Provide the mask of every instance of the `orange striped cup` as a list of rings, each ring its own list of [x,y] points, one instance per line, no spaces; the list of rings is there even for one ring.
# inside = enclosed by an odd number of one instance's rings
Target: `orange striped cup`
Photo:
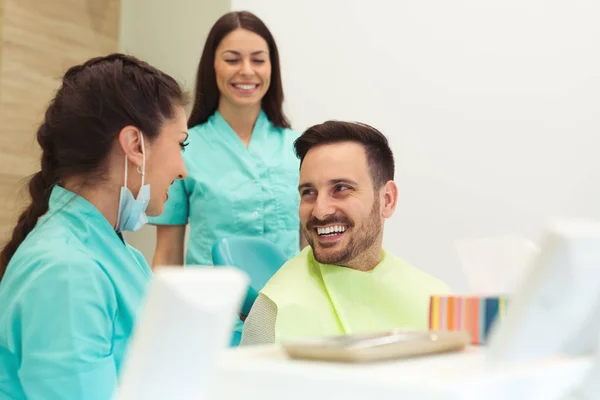
[[[485,344],[491,327],[496,318],[503,318],[506,312],[508,301],[508,296],[483,296],[438,295],[430,297],[429,330],[446,330],[450,331],[457,330],[468,331],[471,336],[471,343],[480,345]]]

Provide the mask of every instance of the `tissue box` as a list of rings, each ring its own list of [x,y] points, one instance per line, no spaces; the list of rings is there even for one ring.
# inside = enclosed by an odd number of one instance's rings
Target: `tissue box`
[[[505,314],[508,301],[508,296],[480,296],[442,295],[430,296],[429,330],[447,330],[452,331],[457,330],[468,331],[471,336],[471,344],[485,344],[492,324],[497,317],[503,318]]]

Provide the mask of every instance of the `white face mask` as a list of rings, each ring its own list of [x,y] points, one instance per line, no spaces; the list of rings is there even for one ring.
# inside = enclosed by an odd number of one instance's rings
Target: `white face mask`
[[[131,191],[127,188],[128,168],[128,159],[125,155],[125,162],[124,185],[121,189],[118,214],[115,230],[118,232],[129,231],[133,232],[139,230],[142,226],[148,222],[146,211],[150,198],[150,184],[144,185],[145,175],[145,155],[143,133],[140,137],[141,141],[143,158],[141,173],[142,177],[140,190],[136,200]]]

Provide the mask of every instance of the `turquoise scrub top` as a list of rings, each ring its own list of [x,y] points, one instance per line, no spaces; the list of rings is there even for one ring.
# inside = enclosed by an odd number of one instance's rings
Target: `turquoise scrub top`
[[[184,225],[190,223],[189,242],[185,260],[187,265],[212,265],[211,248],[220,237],[235,235],[263,237],[275,243],[290,258],[299,253],[299,232],[300,224],[298,215],[299,199],[298,189],[299,175],[299,161],[294,152],[293,144],[298,135],[295,131],[276,127],[270,122],[265,113],[261,111],[255,125],[247,148],[218,111],[205,123],[189,129],[189,144],[183,155],[188,173],[187,179],[177,181],[171,186],[163,215],[150,219],[150,223],[158,225]]]
[[[48,213],[42,217],[11,259],[0,286],[0,399],[52,400],[57,399],[111,399],[115,390],[125,351],[144,292],[152,274],[151,270],[140,253],[123,242],[103,215],[88,201],[56,185],[51,194]]]

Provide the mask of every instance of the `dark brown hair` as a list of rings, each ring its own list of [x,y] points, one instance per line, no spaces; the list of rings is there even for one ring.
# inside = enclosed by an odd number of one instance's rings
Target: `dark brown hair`
[[[19,246],[35,226],[39,217],[48,211],[50,194],[55,184],[68,177],[79,176],[90,178],[102,175],[106,159],[120,131],[128,125],[136,126],[151,140],[157,137],[164,121],[174,117],[176,105],[185,105],[185,96],[177,82],[170,76],[133,57],[120,54],[112,54],[105,57],[93,58],[82,64],[70,68],[64,75],[61,86],[48,106],[42,123],[37,132],[37,140],[42,150],[40,171],[33,175],[29,182],[29,192],[31,203],[20,216],[9,241],[0,254],[0,280],[9,262]]]
[[[366,124],[349,122],[335,121],[329,121],[309,128],[296,140],[294,145],[296,154],[300,160],[300,165],[310,149],[317,146],[348,141],[359,143],[363,145],[367,159],[373,184],[375,189],[379,189],[387,182],[394,179],[395,166],[393,154],[386,137],[376,129]]]
[[[282,109],[284,97],[278,49],[271,33],[264,23],[252,13],[245,11],[229,12],[218,19],[210,31],[204,46],[197,73],[194,101],[188,122],[188,127],[192,127],[206,122],[210,116],[214,114],[218,107],[220,93],[216,81],[216,74],[214,66],[216,49],[226,35],[239,28],[255,33],[263,38],[268,44],[272,69],[270,85],[262,100],[262,108],[271,122],[277,127],[290,128],[290,124]]]

